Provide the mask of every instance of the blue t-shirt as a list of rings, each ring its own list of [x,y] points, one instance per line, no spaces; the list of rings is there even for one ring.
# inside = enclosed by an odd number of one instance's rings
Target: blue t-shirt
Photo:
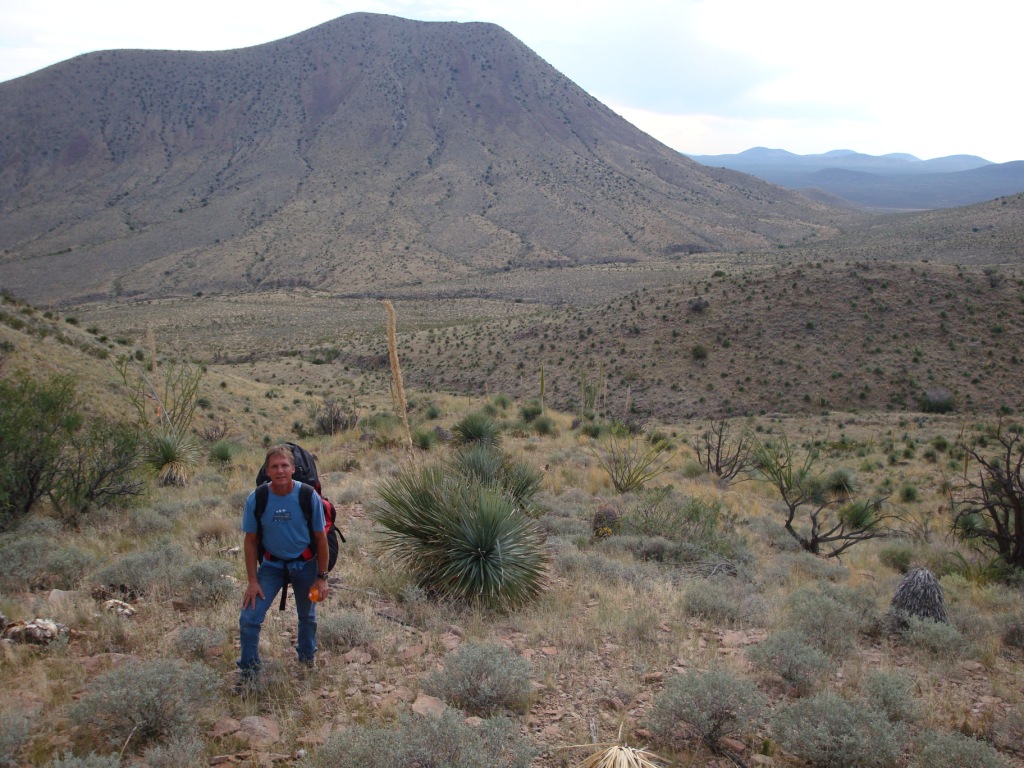
[[[262,518],[264,548],[278,559],[287,560],[299,558],[307,548],[313,549],[309,531],[299,500],[300,482],[293,482],[292,489],[288,495],[282,496],[276,494],[269,488],[267,505]],[[255,514],[255,490],[246,499],[243,516],[242,529],[244,533],[257,533],[257,524]],[[321,497],[314,491],[312,497],[312,531],[323,531],[325,527],[325,519]]]

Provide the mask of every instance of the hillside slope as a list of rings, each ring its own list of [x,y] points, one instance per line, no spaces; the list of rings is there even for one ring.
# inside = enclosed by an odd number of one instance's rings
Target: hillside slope
[[[852,216],[730,170],[704,168],[652,139],[604,107],[502,29],[493,25],[417,22],[370,14],[351,14],[278,42],[226,52],[111,51],[88,54],[0,85],[0,283],[37,303],[134,294],[163,295],[307,285],[351,292],[540,265],[631,261],[708,251],[752,249],[833,234]]]

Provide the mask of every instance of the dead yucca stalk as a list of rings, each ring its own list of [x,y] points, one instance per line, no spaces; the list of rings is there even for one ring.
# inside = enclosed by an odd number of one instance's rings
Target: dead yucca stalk
[[[661,768],[653,760],[661,760],[660,757],[644,749],[638,749],[618,744],[610,745],[591,755],[578,764],[576,768]],[[605,746],[603,745],[577,745],[583,747]]]
[[[405,431],[408,451],[412,453],[412,440],[407,411],[407,404],[397,350],[396,317],[394,308],[390,300],[383,300],[388,319],[387,326],[387,343],[394,390],[395,403],[401,417]]]

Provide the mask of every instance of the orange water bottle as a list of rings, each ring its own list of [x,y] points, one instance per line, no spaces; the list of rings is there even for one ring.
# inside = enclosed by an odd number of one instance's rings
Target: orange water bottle
[[[319,589],[314,585],[309,592],[309,599],[313,602],[319,602],[320,598],[320,594]]]

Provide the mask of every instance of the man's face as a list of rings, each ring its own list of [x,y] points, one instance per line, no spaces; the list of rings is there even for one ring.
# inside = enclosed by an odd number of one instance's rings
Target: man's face
[[[269,459],[266,470],[268,476],[275,485],[283,485],[292,479],[294,471],[294,466],[286,457],[275,454]]]

